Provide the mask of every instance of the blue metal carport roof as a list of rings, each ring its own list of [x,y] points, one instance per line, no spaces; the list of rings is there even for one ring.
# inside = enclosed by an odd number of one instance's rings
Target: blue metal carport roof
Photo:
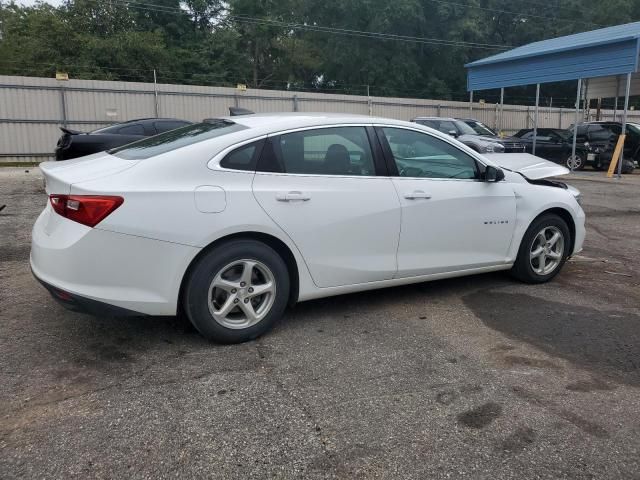
[[[631,73],[637,72],[640,50],[640,22],[626,24],[532,43],[483,59],[467,64],[468,72],[467,87],[469,91],[582,79]]]

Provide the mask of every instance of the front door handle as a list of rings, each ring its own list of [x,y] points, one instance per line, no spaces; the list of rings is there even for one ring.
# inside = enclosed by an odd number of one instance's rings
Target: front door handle
[[[299,191],[292,191],[288,192],[281,192],[276,194],[276,199],[283,202],[298,201],[307,201],[311,199],[310,196]]]
[[[416,190],[412,192],[405,194],[403,198],[411,200],[420,199],[430,199],[431,195],[421,190]]]

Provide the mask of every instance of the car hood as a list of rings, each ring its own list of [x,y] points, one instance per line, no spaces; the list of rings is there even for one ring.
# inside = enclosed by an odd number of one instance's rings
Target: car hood
[[[501,153],[497,154],[485,154],[484,156],[490,160],[494,164],[511,171],[519,173],[528,179],[533,180],[568,174],[570,171],[565,167],[533,155],[526,153]]]
[[[501,143],[502,138],[496,137],[485,136],[466,134],[464,134],[457,137],[458,140],[463,142],[468,141],[478,144],[483,144]]]

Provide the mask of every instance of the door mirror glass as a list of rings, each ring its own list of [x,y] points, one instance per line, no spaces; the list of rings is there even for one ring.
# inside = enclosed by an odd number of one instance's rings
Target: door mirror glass
[[[490,165],[487,165],[485,171],[484,180],[488,182],[497,182],[503,180],[505,177],[503,170]]]

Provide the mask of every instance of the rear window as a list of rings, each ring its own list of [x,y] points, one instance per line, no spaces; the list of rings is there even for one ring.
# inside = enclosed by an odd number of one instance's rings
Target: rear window
[[[118,129],[117,133],[123,135],[141,135],[141,136],[145,135],[144,127],[140,124],[136,124],[132,125],[129,125]]]
[[[216,120],[187,126],[135,142],[124,146],[109,150],[108,153],[123,159],[132,160],[146,159],[155,156],[180,148],[217,137],[240,131],[249,128],[227,120]]]

